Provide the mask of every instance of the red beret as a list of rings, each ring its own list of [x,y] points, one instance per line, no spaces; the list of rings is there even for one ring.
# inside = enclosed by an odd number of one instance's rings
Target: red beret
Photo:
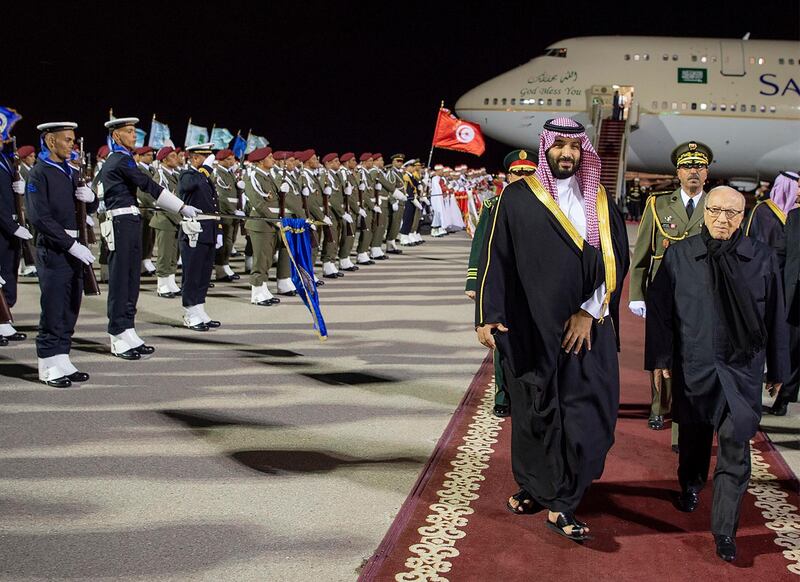
[[[354,158],[355,157],[354,153],[350,152],[348,152],[343,154],[339,157],[341,162],[346,162]]]
[[[144,147],[136,148],[134,151],[135,154],[142,155],[149,153],[153,151],[153,148],[152,148],[148,146],[142,146]]]
[[[312,157],[317,153],[312,149],[308,149],[301,152],[295,152],[295,157],[299,160],[304,163],[308,161]]]
[[[272,152],[271,148],[267,147],[259,148],[253,151],[247,156],[247,160],[251,162],[257,162],[262,160],[268,157]]]
[[[330,162],[335,159],[339,157],[337,153],[327,153],[322,159],[322,163],[326,163]]]
[[[99,158],[104,159],[109,153],[109,148],[107,145],[103,145],[98,149],[97,156]]]
[[[161,161],[167,157],[170,153],[176,152],[174,148],[170,146],[164,146],[158,150],[156,157],[157,161]]]
[[[30,145],[20,146],[17,150],[17,154],[20,158],[24,158],[36,152],[35,151],[34,147]]]
[[[361,157],[360,155],[359,161],[363,162],[365,161],[372,160],[374,156],[370,153],[362,153]]]
[[[180,153],[182,152],[182,148],[180,147],[176,147],[175,151],[177,152],[175,153]]]
[[[222,149],[216,153],[215,158],[218,161],[223,160],[229,157],[234,155],[231,149]]]
[[[383,157],[381,153],[373,153],[372,155],[372,159],[375,160],[379,159]]]
[[[281,151],[277,151],[273,152],[273,158],[276,160],[286,160],[291,154],[291,152]]]
[[[292,152],[292,154],[293,155],[289,156],[297,159],[301,159],[303,155],[303,152],[301,151],[294,151],[296,152]]]

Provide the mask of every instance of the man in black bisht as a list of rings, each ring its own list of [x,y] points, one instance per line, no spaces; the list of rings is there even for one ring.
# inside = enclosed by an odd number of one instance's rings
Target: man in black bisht
[[[476,303],[476,328],[480,343],[494,349],[496,340],[504,356],[503,370],[511,403],[512,431],[512,469],[520,490],[507,501],[508,508],[516,514],[533,513],[540,507],[548,508],[547,527],[577,542],[588,538],[589,528],[573,515],[590,483],[602,475],[606,455],[613,443],[619,399],[618,339],[611,319],[617,319],[619,294],[630,260],[624,222],[613,200],[599,184],[600,160],[580,124],[566,117],[547,121],[540,139],[539,162],[535,174],[508,186],[496,206],[479,264]]]
[[[702,233],[671,245],[664,254],[661,266],[649,289],[647,303],[645,367],[656,375],[673,379],[673,414],[680,425],[678,478],[681,486],[678,508],[687,512],[694,511],[699,501],[699,493],[707,480],[714,432],[718,435],[717,463],[715,472],[711,527],[718,555],[727,562],[736,558],[735,539],[742,497],[747,489],[750,473],[749,439],[755,435],[761,418],[762,378],[766,362],[767,390],[773,395],[779,390],[788,368],[788,340],[781,273],[776,253],[765,244],[745,236],[740,228],[745,206],[744,196],[725,186],[712,189],[707,196]]]
[[[790,372],[772,408],[772,414],[781,416],[786,414],[788,403],[797,401],[800,388],[800,208],[795,208],[788,213],[784,231],[786,238],[784,277],[784,288],[787,312],[787,321],[789,325]]]

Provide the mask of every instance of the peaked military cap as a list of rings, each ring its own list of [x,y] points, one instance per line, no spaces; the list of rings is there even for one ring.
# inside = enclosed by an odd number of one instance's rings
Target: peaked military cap
[[[206,143],[198,144],[186,147],[186,152],[190,154],[207,155],[212,154],[213,142],[208,142]]]
[[[537,167],[534,161],[536,159],[536,155],[531,151],[523,149],[518,149],[512,151],[506,155],[503,161],[503,165],[506,171],[519,170],[524,170],[535,171]]]
[[[37,130],[46,133],[56,132],[66,130],[73,130],[77,128],[79,124],[72,122],[68,122],[62,121],[60,122],[50,122],[44,123],[37,125]]]
[[[390,160],[392,161],[396,160],[405,161],[405,154],[401,153],[395,153],[390,156]]]
[[[135,125],[139,122],[139,118],[133,117],[127,117],[123,118],[116,118],[108,121],[104,123],[104,126],[110,130],[113,130],[128,126]]]
[[[700,164],[710,165],[713,160],[713,151],[705,144],[698,141],[690,141],[679,145],[671,152],[671,163],[677,167],[683,164],[699,163]]]

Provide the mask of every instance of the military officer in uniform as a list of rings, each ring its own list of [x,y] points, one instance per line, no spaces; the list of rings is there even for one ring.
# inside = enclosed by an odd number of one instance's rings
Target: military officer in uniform
[[[101,226],[101,233],[109,248],[108,258],[109,274],[107,309],[109,319],[108,332],[110,337],[112,354],[125,360],[138,360],[144,355],[151,355],[156,349],[145,344],[135,331],[135,317],[140,285],[142,252],[141,241],[141,213],[137,203],[136,191],[141,190],[149,194],[160,208],[179,213],[191,219],[197,215],[197,209],[186,204],[172,192],[153,181],[151,177],[137,166],[132,155],[136,139],[135,126],[139,118],[129,117],[110,120],[104,124],[109,132],[107,142],[110,152],[100,174],[99,181],[103,188],[106,220]]]
[[[251,303],[262,306],[269,306],[280,303],[280,299],[274,297],[267,287],[268,274],[271,267],[279,236],[277,223],[258,219],[265,218],[277,220],[280,212],[279,191],[280,185],[274,182],[270,174],[274,161],[271,148],[265,147],[254,150],[248,156],[248,160],[251,164],[251,169],[245,181],[245,192],[250,219],[246,221],[245,226],[251,239],[253,250],[253,262],[250,279],[251,289]]]
[[[299,176],[301,193],[306,203],[307,219],[317,222],[325,222],[329,227],[333,221],[323,213],[323,197],[325,187],[325,176],[319,174],[320,164],[319,159],[314,149],[309,149],[302,152],[299,159],[304,164]],[[319,256],[319,247],[315,246],[312,250],[312,265],[315,265]],[[311,228],[318,233],[317,238],[320,241],[323,237],[319,236],[320,230],[312,223]],[[314,280],[318,285],[323,284],[314,272]]]
[[[179,195],[185,204],[192,206],[201,214],[195,219],[182,221],[179,243],[183,270],[182,302],[184,309],[183,321],[186,327],[194,331],[207,331],[212,328],[220,328],[220,322],[210,318],[205,309],[206,296],[210,283],[214,260],[215,252],[223,246],[223,235],[222,226],[218,219],[207,215],[220,213],[216,191],[211,179],[215,157],[211,150],[213,142],[186,147],[190,167],[179,174]]]
[[[646,317],[645,301],[648,287],[655,276],[665,251],[672,243],[700,233],[702,227],[705,204],[704,185],[708,178],[708,168],[713,160],[713,153],[708,146],[698,141],[690,141],[677,146],[671,154],[671,161],[675,165],[680,187],[671,193],[653,193],[647,201],[643,209],[636,243],[633,253],[630,280],[630,309],[636,316]],[[653,430],[664,429],[664,415],[670,411],[672,398],[670,379],[653,376],[651,372],[651,407],[648,425]],[[677,448],[677,425],[673,422],[672,433],[673,450]]]
[[[217,152],[216,157],[216,165],[213,176],[221,214],[235,215],[244,217],[245,213],[239,209],[239,192],[244,189],[244,182],[237,179],[232,169],[236,163],[236,159],[231,149],[224,149]],[[231,282],[241,279],[231,268],[229,262],[234,243],[237,230],[239,226],[239,221],[231,218],[222,218],[223,234],[223,246],[217,251],[215,261],[216,277],[217,281]]]
[[[17,150],[17,154],[19,161],[19,171],[21,179],[25,182],[27,182],[29,174],[36,161],[36,155],[35,148],[30,145],[22,145]],[[36,265],[27,265],[23,257],[20,261],[19,274],[24,277],[35,277],[37,274]],[[29,223],[25,225],[35,236],[35,232]]]
[[[333,222],[327,228],[323,227],[323,234],[327,231],[330,236],[326,235],[322,250],[323,272],[323,277],[333,279],[345,276],[337,268],[335,262],[339,255],[340,244],[344,244],[345,239],[342,235],[345,229],[344,208],[344,184],[338,171],[340,167],[340,161],[337,153],[328,153],[321,159],[324,167],[325,185],[323,192],[327,200],[327,216]]]
[[[386,178],[384,171],[384,161],[381,153],[372,153],[372,167],[369,172],[372,180],[373,190],[373,230],[370,248],[370,258],[374,260],[387,260],[388,258],[382,249],[382,245],[388,228],[387,219],[389,211],[389,199],[392,192],[386,191],[391,185]]]
[[[401,153],[397,153],[390,156],[391,166],[385,171],[387,179],[390,184],[391,194],[389,209],[388,224],[386,236],[387,253],[394,254],[402,254],[402,250],[397,247],[397,240],[405,210],[407,196],[405,192],[405,186],[403,178],[403,164],[405,161],[405,155]]]
[[[347,236],[347,226],[345,226],[345,237],[342,241],[339,248],[339,265],[341,270],[354,272],[360,269],[350,257],[355,241],[355,235],[364,217],[360,215],[361,208],[359,204],[359,182],[356,173],[357,161],[353,152],[346,152],[339,157],[341,166],[339,171],[343,187],[345,220],[350,226],[353,236]]]
[[[290,177],[296,163],[293,152],[284,151],[273,152],[273,157],[275,164],[270,171],[271,178],[278,191],[280,217],[305,218],[301,197],[295,181]],[[297,294],[295,286],[291,279],[291,269],[289,253],[279,236],[277,275],[277,288],[278,294],[291,297]]]
[[[366,152],[359,157],[359,164],[357,168],[359,216],[365,219],[361,223],[356,251],[358,265],[370,265],[375,263],[368,253],[372,240],[372,233],[374,226],[374,178],[371,172],[372,166],[372,153]]]
[[[157,286],[156,292],[159,297],[168,298],[174,298],[180,295],[181,291],[175,279],[177,271],[178,245],[178,234],[181,223],[181,214],[174,212],[154,212],[149,224],[155,233],[155,244],[158,252],[156,263]],[[179,158],[174,148],[170,146],[164,146],[155,154],[159,165],[156,175],[157,180],[161,187],[173,192],[178,192],[178,170]]]
[[[83,265],[90,265],[95,259],[91,251],[78,241],[78,229],[75,200],[79,200],[87,204],[87,212],[93,212],[99,203],[93,191],[86,185],[78,186],[78,173],[67,162],[72,152],[77,124],[69,121],[40,124],[37,129],[42,132],[40,162],[31,170],[27,183],[26,203],[28,215],[38,234],[37,241],[41,313],[36,345],[39,379],[51,387],[67,388],[75,382],[87,382],[90,374],[78,371],[69,358],[71,343],[83,295]]]

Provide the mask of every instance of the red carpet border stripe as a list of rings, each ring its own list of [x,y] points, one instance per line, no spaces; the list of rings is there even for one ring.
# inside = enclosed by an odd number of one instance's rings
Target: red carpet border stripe
[[[778,478],[770,472],[770,466],[763,457],[761,451],[753,445],[751,449],[751,481],[748,492],[756,498],[754,505],[762,511],[766,527],[775,532],[774,543],[780,547],[785,548],[783,555],[789,562],[787,569],[795,575],[800,575],[800,516],[797,512],[799,508],[788,502],[789,493],[781,489]],[[766,438],[764,442],[767,447],[774,448],[770,441]],[[786,471],[791,473],[787,466]]]
[[[429,506],[431,512],[425,520],[429,525],[421,527],[417,530],[421,537],[418,542],[408,548],[413,555],[406,558],[405,565],[409,570],[396,574],[395,580],[399,582],[424,581],[447,582],[448,578],[440,577],[451,570],[451,559],[460,555],[455,543],[466,535],[463,529],[468,523],[468,516],[474,513],[471,503],[479,498],[480,487],[485,478],[483,473],[489,466],[490,457],[494,451],[492,447],[497,441],[497,436],[505,419],[499,418],[492,413],[495,393],[495,385],[493,379],[487,387],[455,457],[450,463],[454,470],[446,473],[442,488],[437,491],[438,502]]]

